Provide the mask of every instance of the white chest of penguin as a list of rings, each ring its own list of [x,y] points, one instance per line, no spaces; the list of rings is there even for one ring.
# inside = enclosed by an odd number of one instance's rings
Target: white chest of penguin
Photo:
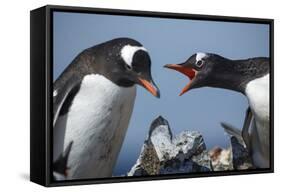
[[[136,94],[136,88],[135,86],[127,88],[121,87],[113,83],[101,75],[94,74],[85,76],[82,82],[79,90],[73,101],[68,113],[64,143],[64,148],[66,148],[69,142],[73,140],[74,142],[69,158],[69,166],[72,170],[71,176],[80,177],[88,176],[93,177],[95,174],[86,170],[95,168],[94,172],[99,176],[107,175],[106,170],[110,170],[112,165],[108,164],[108,161],[114,162],[114,158],[116,158],[120,150],[129,122],[133,108]],[[97,164],[98,160],[104,161],[104,164]],[[82,174],[88,173],[88,175],[79,175]],[[107,168],[103,167],[107,164]],[[105,174],[101,173],[102,170]],[[112,147],[111,144],[115,144]]]
[[[248,98],[250,106],[254,113],[257,118],[263,121],[269,121],[269,74],[251,81],[247,84],[246,89],[246,94]]]
[[[247,84],[246,89],[246,94],[248,98],[250,107],[254,115],[255,122],[252,127],[250,131],[250,136],[252,135],[251,145],[252,155],[253,161],[255,165],[261,168],[269,168],[269,145],[270,137],[269,132],[270,134],[269,127],[269,88],[269,74],[264,76],[251,81]]]

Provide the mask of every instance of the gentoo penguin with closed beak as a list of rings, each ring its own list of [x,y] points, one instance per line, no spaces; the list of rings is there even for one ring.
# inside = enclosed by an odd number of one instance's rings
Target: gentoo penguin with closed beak
[[[81,52],[63,72],[54,83],[53,98],[53,160],[54,162],[67,147],[70,142],[73,142],[68,158],[68,177],[65,179],[79,179],[94,178],[111,177],[113,169],[123,142],[133,109],[136,95],[136,85],[142,86],[159,99],[160,93],[151,76],[151,62],[150,57],[146,49],[138,42],[132,39],[126,38],[117,38],[87,49]]]
[[[180,94],[181,95],[190,90],[195,88],[208,87],[223,88],[239,92],[245,95],[248,99],[250,110],[247,112],[242,132],[242,136],[246,141],[247,146],[250,150],[253,162],[256,167],[263,168],[269,168],[270,157],[269,150],[270,129],[269,126],[269,72],[270,68],[269,63],[269,58],[263,57],[259,57],[240,60],[231,60],[215,54],[207,53],[197,53],[188,58],[184,63],[178,64],[170,64],[163,66],[178,71],[190,78],[190,82],[185,86]],[[253,120],[251,129],[248,131],[250,124],[251,115],[253,115]]]

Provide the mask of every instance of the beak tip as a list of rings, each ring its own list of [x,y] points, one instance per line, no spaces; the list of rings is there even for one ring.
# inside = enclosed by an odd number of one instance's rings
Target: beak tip
[[[162,67],[164,68],[170,68],[170,64],[167,64]]]
[[[160,91],[156,85],[153,81],[154,80],[150,80],[150,81],[140,78],[139,79],[140,83],[139,84],[149,91],[152,95],[158,98],[160,98]]]
[[[158,91],[156,95],[154,96],[159,99],[160,97],[160,92]]]

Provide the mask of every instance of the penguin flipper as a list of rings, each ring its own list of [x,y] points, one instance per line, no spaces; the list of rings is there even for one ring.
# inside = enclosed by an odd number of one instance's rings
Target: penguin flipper
[[[68,145],[64,152],[61,154],[60,155],[58,159],[53,163],[53,173],[54,175],[58,175],[59,174],[64,176],[65,177],[67,176],[67,172],[68,166],[67,167],[68,159],[73,143],[73,141],[71,141]]]
[[[63,81],[59,79],[55,82],[54,86],[53,95],[53,126],[55,126],[57,120],[60,113],[63,108],[63,105],[68,101],[73,99],[67,99],[73,96],[72,92],[73,93],[77,92],[79,90],[80,86],[79,86],[81,81],[77,78],[78,77],[72,76],[72,77],[65,81]]]
[[[242,137],[249,152],[251,152],[250,141],[249,129],[251,124],[252,118],[253,120],[253,115],[251,110],[249,106],[246,111],[245,119],[244,122],[242,130]]]
[[[228,123],[224,122],[221,122],[221,126],[225,129],[224,130],[228,135],[236,137],[238,139],[240,143],[244,143],[244,140],[242,136],[242,131],[239,129],[233,126]]]

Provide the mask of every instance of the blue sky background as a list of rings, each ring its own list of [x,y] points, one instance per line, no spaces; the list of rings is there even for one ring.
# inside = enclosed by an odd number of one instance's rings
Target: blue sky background
[[[220,125],[221,120],[230,123],[238,128],[242,127],[245,111],[248,105],[247,100],[242,94],[227,90],[211,88],[204,88],[192,90],[180,97],[178,95],[183,87],[190,81],[181,74],[163,68],[163,64],[183,62],[195,52],[212,52],[233,59],[240,59],[261,56],[269,57],[269,26],[262,24],[254,24],[223,22],[203,21],[170,19],[103,15],[72,13],[54,12],[54,81],[70,63],[78,53],[87,48],[111,39],[121,37],[129,37],[137,40],[143,44],[150,54],[152,62],[152,75],[161,92],[161,98],[157,99],[141,87],[138,88],[134,111],[130,123],[119,157],[115,170],[113,175],[119,175],[127,173],[137,159],[144,141],[147,136],[150,124],[157,116],[161,115],[169,121],[172,131],[176,134],[186,129],[199,131],[203,134],[205,142],[208,148],[216,146],[226,147],[230,144],[228,139]]]

